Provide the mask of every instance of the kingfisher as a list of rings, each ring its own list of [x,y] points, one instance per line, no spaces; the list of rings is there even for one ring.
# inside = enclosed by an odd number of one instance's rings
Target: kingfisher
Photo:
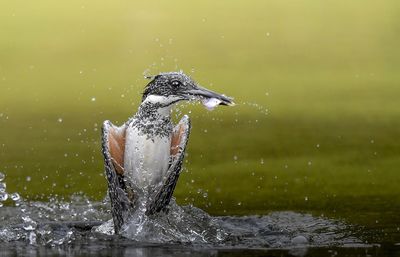
[[[168,212],[168,207],[180,174],[191,127],[189,116],[184,115],[176,126],[171,120],[171,112],[175,104],[182,101],[201,101],[209,110],[219,105],[225,105],[230,106],[234,105],[233,99],[222,94],[217,93],[202,87],[182,72],[167,72],[154,76],[144,89],[141,103],[136,114],[121,126],[114,125],[108,120],[103,123],[102,132],[102,151],[105,162],[105,172],[108,184],[108,192],[111,204],[111,210],[115,234],[119,233],[135,212],[140,211],[149,217],[161,212]]]

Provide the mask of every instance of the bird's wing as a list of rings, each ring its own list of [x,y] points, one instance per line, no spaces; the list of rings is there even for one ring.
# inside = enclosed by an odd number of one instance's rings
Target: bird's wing
[[[114,227],[116,234],[118,232],[134,206],[134,196],[133,192],[126,184],[123,178],[124,174],[124,160],[125,142],[126,124],[120,127],[115,126],[109,121],[104,121],[102,129],[102,151],[105,162],[105,171],[108,183],[108,190],[111,203],[111,209],[114,223]]]
[[[170,165],[165,177],[162,183],[156,191],[152,201],[148,207],[146,213],[149,215],[165,210],[168,205],[170,201],[178,179],[180,174],[184,157],[185,149],[188,141],[190,130],[190,121],[188,116],[184,115],[178,124],[174,128],[171,140],[170,157]]]

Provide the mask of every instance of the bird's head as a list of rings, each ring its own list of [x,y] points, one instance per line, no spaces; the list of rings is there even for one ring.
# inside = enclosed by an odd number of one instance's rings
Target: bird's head
[[[232,98],[217,93],[200,86],[188,76],[181,72],[169,72],[167,73],[162,73],[150,78],[152,79],[146,87],[143,94],[142,102],[147,101],[156,102],[166,107],[183,100],[201,100],[206,103],[212,99],[214,105],[234,105]]]

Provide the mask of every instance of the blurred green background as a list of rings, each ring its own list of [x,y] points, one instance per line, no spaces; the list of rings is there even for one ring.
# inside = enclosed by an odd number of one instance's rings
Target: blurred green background
[[[139,104],[142,89],[147,82],[142,75],[182,69],[202,85],[235,98],[237,105],[233,108],[222,108],[209,112],[199,105],[180,106],[177,116],[190,111],[193,125],[189,146],[185,173],[181,176],[175,195],[180,204],[192,203],[214,214],[253,214],[279,210],[304,211],[342,218],[354,223],[398,230],[400,205],[400,102],[400,3],[396,1],[203,1],[36,1],[1,1],[0,7],[0,171],[6,174],[7,191],[16,191],[30,199],[46,199],[51,196],[65,197],[80,191],[97,200],[103,199],[106,189],[100,145],[100,130],[102,122],[108,118],[119,125],[133,115]]]

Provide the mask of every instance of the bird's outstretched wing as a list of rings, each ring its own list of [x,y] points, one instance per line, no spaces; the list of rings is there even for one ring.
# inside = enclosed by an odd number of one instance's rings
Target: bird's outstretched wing
[[[185,151],[186,146],[188,141],[190,130],[190,121],[188,116],[184,115],[180,121],[175,127],[172,134],[171,143],[170,154],[171,156],[170,161],[170,165],[166,175],[162,183],[159,187],[155,192],[153,199],[147,209],[146,213],[148,216],[161,211],[165,211],[170,201],[178,179],[180,174],[184,157]]]
[[[120,127],[115,126],[109,121],[104,121],[102,129],[102,151],[105,162],[105,171],[108,183],[108,190],[111,203],[111,209],[114,225],[115,233],[118,233],[120,229],[129,216],[134,205],[134,197],[133,190],[131,190],[124,180],[124,160],[125,142],[126,124]]]

